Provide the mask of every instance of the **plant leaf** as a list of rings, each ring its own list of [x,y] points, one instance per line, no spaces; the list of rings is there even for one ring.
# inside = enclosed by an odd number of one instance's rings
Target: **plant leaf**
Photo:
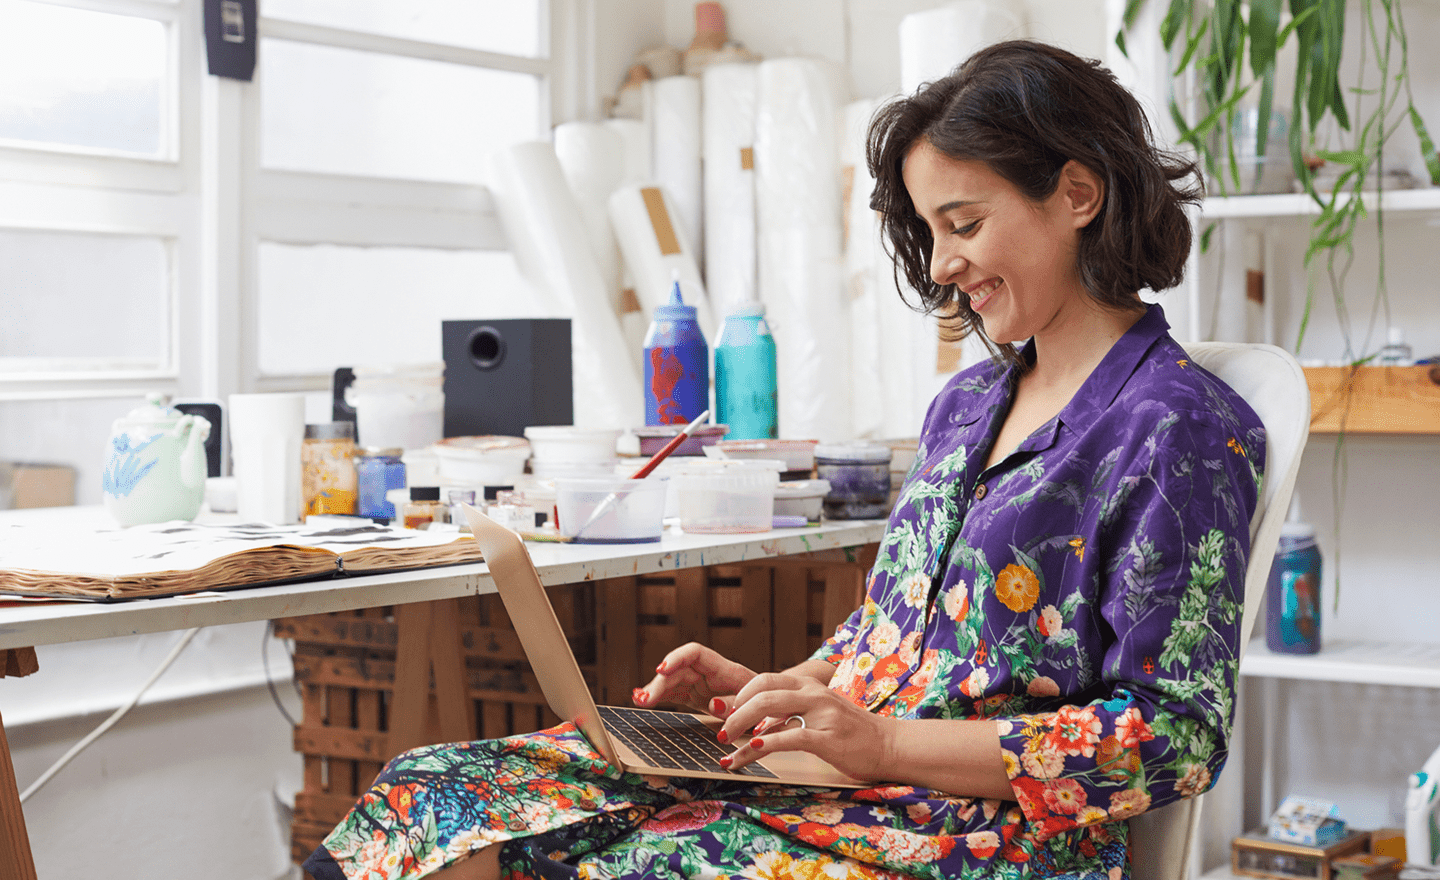
[[[1251,0],[1249,21],[1250,57],[1251,70],[1256,78],[1260,78],[1273,71],[1277,49],[1281,0]]]
[[[1189,21],[1192,13],[1192,0],[1172,0],[1165,17],[1162,22],[1160,30],[1162,41],[1167,50],[1171,48],[1176,37],[1180,32],[1184,24]]]
[[[1423,158],[1430,176],[1431,184],[1440,186],[1440,156],[1437,152],[1436,145],[1430,136],[1421,116],[1412,101],[1408,106],[1408,115],[1414,130],[1419,140]]]

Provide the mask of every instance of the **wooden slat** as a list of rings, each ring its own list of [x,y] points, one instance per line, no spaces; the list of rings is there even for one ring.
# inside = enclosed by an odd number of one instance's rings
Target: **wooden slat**
[[[472,709],[466,693],[466,677],[465,659],[461,649],[460,628],[457,603],[452,599],[432,602],[431,658],[439,725],[439,741],[457,742],[474,740],[476,731]]]
[[[389,735],[347,729],[303,724],[295,728],[293,736],[294,750],[302,754],[327,757],[333,762],[353,760],[384,762],[411,747],[392,748]],[[339,795],[349,795],[349,792],[326,792]]]
[[[675,620],[678,630],[678,645],[690,642],[709,643],[709,605],[705,569],[687,569],[676,572],[675,581]]]
[[[1312,415],[1311,428],[1313,432],[1335,433],[1342,430],[1355,433],[1401,434],[1440,434],[1440,370],[1420,366],[1306,367],[1304,371],[1311,395]]]
[[[0,718],[0,845],[0,880],[38,880],[19,798],[19,793],[8,744],[3,725],[3,718]]]
[[[775,669],[774,652],[774,633],[776,619],[772,612],[772,570],[758,568],[745,569],[741,577],[741,617],[746,649],[733,655],[735,659],[757,672]],[[804,625],[798,621],[785,621],[789,626]]]
[[[865,574],[858,566],[849,565],[845,566],[833,565],[824,569],[825,595],[821,623],[821,638],[827,638],[862,604]]]
[[[398,624],[380,620],[367,623],[360,619],[323,615],[314,615],[309,617],[291,618],[276,622],[276,637],[291,638],[304,645],[340,648],[360,648],[393,653],[398,639]],[[513,630],[487,626],[463,625],[459,631],[465,656],[502,660],[524,660],[525,656],[518,637]]]
[[[599,685],[601,702],[618,705],[628,705],[631,690],[644,682],[639,680],[637,615],[638,589],[636,577],[603,580],[597,583],[597,601],[602,607],[599,626],[601,627]]]
[[[397,656],[389,722],[389,738],[396,746],[394,754],[425,744],[429,737],[431,658],[432,603],[411,603],[395,607],[395,614],[398,626]]]
[[[0,650],[0,678],[7,677],[22,677],[30,675],[38,671],[38,661],[34,647],[25,647]]]
[[[786,566],[775,568],[773,578],[773,619],[778,622],[774,629],[774,665],[776,669],[785,669],[798,664],[808,658],[806,624],[810,618],[808,614],[808,570],[800,567]]]
[[[306,791],[297,792],[294,807],[294,818],[296,822],[312,824],[318,827],[332,828],[344,818],[355,804],[357,799],[348,796],[330,795]]]
[[[389,692],[393,684],[395,664],[387,660],[362,660],[350,657],[313,657],[296,653],[295,662],[295,677],[303,683],[313,685],[325,684],[353,688],[357,691]],[[517,668],[467,668],[465,672],[466,695],[472,699],[530,702],[543,702],[544,698],[537,679],[525,667]],[[598,678],[594,667],[582,665],[580,670],[592,688]]]

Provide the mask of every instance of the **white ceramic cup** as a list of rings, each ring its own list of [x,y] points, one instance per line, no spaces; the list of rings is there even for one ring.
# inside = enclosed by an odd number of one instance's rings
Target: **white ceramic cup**
[[[300,393],[256,393],[229,395],[229,430],[236,488],[236,509],[241,520],[285,524],[298,523],[301,517],[302,448],[305,424],[305,395]]]

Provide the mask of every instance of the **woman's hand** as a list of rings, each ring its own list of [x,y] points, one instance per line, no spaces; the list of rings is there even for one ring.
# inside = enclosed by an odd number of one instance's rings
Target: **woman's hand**
[[[738,745],[736,752],[721,762],[726,769],[735,769],[775,751],[801,750],[815,754],[848,775],[865,782],[886,779],[886,767],[893,773],[891,733],[896,723],[866,711],[811,676],[786,672],[756,675],[738,692],[719,736],[721,741]],[[792,718],[804,718],[803,726]]]
[[[734,697],[757,675],[752,670],[728,659],[706,646],[692,642],[670,651],[657,668],[655,678],[643,688],[636,688],[631,695],[636,705],[646,707],[667,703],[678,703],[696,712],[706,712],[722,718]]]

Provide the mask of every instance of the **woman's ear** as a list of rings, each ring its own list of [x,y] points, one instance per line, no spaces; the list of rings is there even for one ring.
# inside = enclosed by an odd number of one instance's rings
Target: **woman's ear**
[[[1077,229],[1087,226],[1095,217],[1103,206],[1105,194],[1105,185],[1103,180],[1088,167],[1071,159],[1062,167],[1059,191],[1064,194],[1064,205]]]

